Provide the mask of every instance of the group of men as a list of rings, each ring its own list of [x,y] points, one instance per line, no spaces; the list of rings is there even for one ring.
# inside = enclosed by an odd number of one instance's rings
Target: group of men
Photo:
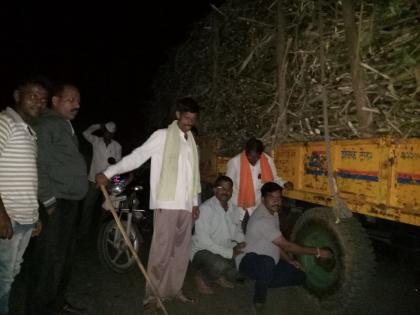
[[[192,130],[198,118],[199,106],[193,98],[181,98],[176,105],[176,118],[167,128],[155,131],[145,143],[121,160],[121,147],[111,141],[116,124],[108,123],[100,140],[92,134],[101,125],[93,125],[84,132],[84,136],[94,147],[93,161],[88,179],[84,158],[79,151],[77,137],[71,123],[80,108],[80,94],[76,85],[62,84],[53,89],[51,100],[47,81],[32,79],[22,82],[14,93],[16,103],[14,109],[8,108],[0,114],[0,315],[7,315],[11,284],[19,271],[23,255],[32,234],[39,234],[34,243],[26,307],[28,315],[57,314],[78,314],[84,311],[66,301],[65,296],[70,277],[78,228],[79,202],[87,195],[83,207],[81,233],[87,233],[92,217],[91,210],[98,197],[98,186],[105,185],[112,176],[129,172],[151,159],[150,190],[150,208],[154,210],[154,229],[147,270],[151,282],[162,299],[172,299],[182,302],[195,302],[182,289],[190,258],[196,271],[197,290],[206,294],[212,294],[211,282],[224,287],[233,287],[234,280],[239,277],[238,272],[255,280],[254,304],[259,306],[265,303],[268,288],[272,286],[300,284],[305,277],[299,265],[289,254],[313,255],[319,258],[328,258],[332,254],[324,249],[303,247],[286,240],[280,232],[277,213],[281,207],[282,187],[291,188],[291,183],[286,183],[278,177],[272,158],[265,153],[262,141],[250,139],[241,153],[229,161],[227,174],[218,178],[214,185],[214,196],[199,206],[200,186],[199,155]],[[156,312],[156,301],[148,282],[144,298],[145,313]],[[46,107],[50,98],[51,108]],[[110,157],[104,161],[104,154]]]
[[[83,136],[93,145],[93,158],[89,185],[85,160],[79,150],[78,140],[71,122],[76,116],[80,107],[80,91],[74,84],[58,84],[53,88],[45,77],[35,76],[23,80],[14,92],[15,106],[7,108],[0,113],[0,315],[7,315],[9,311],[9,297],[12,284],[21,267],[23,256],[32,236],[38,236],[32,240],[29,260],[25,315],[74,314],[83,313],[86,309],[72,305],[66,300],[65,296],[70,279],[76,240],[80,234],[87,233],[92,219],[93,204],[97,194],[91,192],[95,174],[108,166],[110,161],[103,161],[103,156],[110,156],[116,161],[121,158],[121,148],[112,138],[116,125],[110,122],[103,127],[104,135],[101,139],[91,134],[100,127],[95,125],[87,129]],[[83,215],[79,226],[79,202],[83,199],[88,191],[95,196],[84,200]]]
[[[281,209],[283,188],[292,189],[294,185],[278,177],[274,163],[271,157],[265,153],[263,143],[255,138],[250,138],[247,142],[243,151],[228,162],[226,176],[219,176],[214,183],[214,196],[200,205],[200,217],[196,222],[192,245],[192,262],[196,272],[195,278],[198,291],[204,294],[213,294],[212,290],[208,283],[214,282],[223,287],[233,287],[232,280],[240,279],[243,275],[256,281],[253,302],[257,308],[263,307],[266,301],[268,288],[284,286],[298,285],[304,282],[305,276],[298,261],[289,254],[312,255],[318,258],[331,258],[331,253],[326,249],[304,247],[287,240],[281,233],[278,213]]]
[[[304,247],[286,240],[280,231],[278,213],[281,206],[282,186],[288,189],[293,187],[292,183],[284,182],[277,174],[272,158],[264,152],[263,142],[254,138],[250,139],[242,152],[229,161],[226,176],[218,177],[214,184],[214,196],[199,206],[200,182],[199,165],[197,147],[191,130],[197,121],[199,110],[198,104],[192,98],[185,98],[178,101],[176,109],[176,119],[167,128],[155,131],[145,143],[119,162],[96,176],[97,185],[105,185],[112,176],[130,171],[140,166],[151,158],[150,191],[150,208],[154,210],[154,230],[147,268],[148,275],[160,298],[176,300],[183,302],[195,302],[182,289],[190,258],[196,274],[195,278],[198,291],[205,294],[212,294],[211,282],[232,289],[234,280],[241,278],[241,274],[255,280],[255,292],[253,302],[257,307],[265,305],[268,287],[301,284],[305,278],[299,263],[288,254],[314,255],[318,258],[328,258],[332,256],[328,250]],[[145,314],[152,314],[156,312],[157,302],[148,283],[144,301]],[[190,233],[194,224],[194,234]]]

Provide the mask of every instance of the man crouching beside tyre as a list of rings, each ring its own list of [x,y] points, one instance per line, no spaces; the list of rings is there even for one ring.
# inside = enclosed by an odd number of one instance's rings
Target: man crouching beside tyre
[[[305,274],[301,269],[299,262],[290,257],[288,253],[303,255],[312,255],[322,259],[332,258],[332,253],[328,250],[317,248],[303,247],[284,238],[281,232],[278,215],[282,202],[282,188],[277,183],[269,182],[262,186],[261,191],[262,198],[261,203],[250,217],[247,228],[245,239],[246,246],[241,255],[237,256],[236,261],[239,270],[242,274],[255,280],[255,291],[253,301],[256,308],[260,308],[265,305],[268,288],[290,286],[303,284],[305,278]]]

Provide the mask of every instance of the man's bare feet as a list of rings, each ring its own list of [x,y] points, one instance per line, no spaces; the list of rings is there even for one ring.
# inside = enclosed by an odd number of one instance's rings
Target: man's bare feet
[[[234,284],[231,282],[225,279],[225,277],[221,277],[215,281],[215,283],[224,288],[234,288]]]
[[[180,293],[176,296],[174,300],[177,301],[184,303],[195,303],[196,301],[196,300],[188,296],[187,296],[182,292]]]
[[[214,293],[212,289],[207,284],[202,277],[198,276],[195,276],[195,281],[198,292],[202,293],[203,294],[210,295]]]

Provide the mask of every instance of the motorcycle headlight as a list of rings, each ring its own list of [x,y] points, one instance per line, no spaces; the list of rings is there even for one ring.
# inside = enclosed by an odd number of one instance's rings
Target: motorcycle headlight
[[[112,185],[111,189],[111,193],[115,195],[117,195],[123,192],[125,188],[125,187],[124,183],[120,182],[120,183]]]

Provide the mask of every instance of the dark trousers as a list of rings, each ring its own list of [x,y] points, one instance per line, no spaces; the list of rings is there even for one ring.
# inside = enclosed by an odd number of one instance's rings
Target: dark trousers
[[[222,276],[229,280],[233,280],[237,278],[238,273],[235,267],[234,260],[225,258],[220,255],[211,252],[207,250],[199,250],[194,256],[192,261],[192,265],[195,271],[196,272],[203,276],[209,281],[214,281],[218,279]]]
[[[96,186],[96,184],[89,181],[89,188],[82,205],[82,209],[81,214],[79,231],[81,236],[87,236],[89,233],[96,214],[98,213],[97,209],[97,205],[101,192]]]
[[[239,271],[244,275],[256,281],[255,284],[254,303],[265,303],[267,295],[268,288],[272,288],[279,287],[299,285],[303,284],[305,279],[305,273],[286,262],[281,260],[276,264],[272,257],[264,255],[259,255],[255,253],[247,253],[243,258],[239,266]]]
[[[55,210],[51,215],[46,214],[45,209],[40,208],[40,214],[43,226],[43,230],[39,236],[34,242],[32,251],[29,274],[27,298],[27,314],[32,315],[46,315],[53,314],[63,306],[65,302],[65,295],[70,279],[75,247],[77,223],[79,212],[79,202],[72,200],[58,199]]]

